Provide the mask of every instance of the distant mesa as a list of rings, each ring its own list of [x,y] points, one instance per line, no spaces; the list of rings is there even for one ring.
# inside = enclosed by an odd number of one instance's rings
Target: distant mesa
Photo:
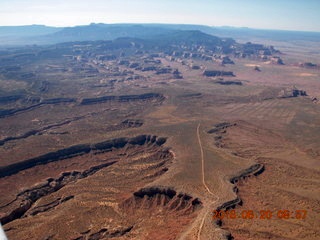
[[[203,94],[201,93],[188,93],[181,95],[178,97],[185,98],[199,98],[203,97]]]
[[[256,44],[249,42],[246,43],[241,45],[235,51],[234,56],[240,58],[247,58],[264,60],[265,61],[270,60],[274,54],[280,54],[282,53],[278,50],[277,50],[272,46],[267,46],[260,44]]]
[[[201,68],[201,66],[193,64],[190,65],[192,66],[190,66],[192,70],[200,70]]]
[[[259,66],[255,66],[254,69],[256,71],[261,72],[261,70]]]
[[[173,72],[173,78],[176,79],[183,79],[183,75],[181,73],[178,69],[175,69]]]
[[[123,121],[122,120],[122,124],[130,127],[138,127],[142,126],[144,121],[139,119],[138,120],[132,119],[127,119]]]
[[[284,64],[283,60],[279,57],[278,56],[274,56],[270,58],[270,63],[278,65],[284,65]]]
[[[298,89],[294,86],[292,88],[284,89],[279,93],[279,97],[282,98],[289,98],[303,96],[308,96],[306,91]]]
[[[222,55],[220,56],[216,56],[215,59],[216,62],[223,66],[223,65],[230,64],[235,64],[233,60],[231,60],[229,56]]]
[[[223,78],[219,78],[219,79],[214,81],[214,83],[222,85],[236,85],[241,86],[244,84],[239,80],[224,80]]]
[[[207,133],[211,134],[213,133],[217,134],[218,133],[225,133],[226,129],[237,125],[236,123],[225,122],[221,122],[221,123],[216,124],[215,123],[214,128],[210,129]]]
[[[178,62],[184,65],[188,65],[195,70],[202,69],[201,66],[190,66],[189,62],[193,60],[198,60],[217,63],[222,66],[229,64],[235,64],[235,59],[240,58],[245,58],[263,61],[268,61],[274,64],[283,64],[282,58],[273,55],[281,53],[272,46],[267,46],[249,42],[244,44],[236,42],[233,38],[218,37],[198,30],[181,30],[179,26],[170,28],[166,25],[146,25],[142,24],[138,25],[130,24],[125,25],[91,24],[92,25],[58,29],[54,33],[36,37],[28,40],[37,42],[40,44],[56,44],[45,50],[34,45],[34,53],[30,54],[29,52],[18,54],[14,54],[11,58],[16,61],[23,62],[31,59],[36,60],[42,60],[47,57],[56,58],[63,56],[67,59],[77,61],[77,65],[68,68],[49,66],[46,71],[52,71],[81,73],[89,77],[97,76],[102,74],[103,69],[112,70],[109,74],[116,74],[116,76],[125,76],[129,74],[128,72],[120,72],[109,69],[105,62],[116,61],[119,66],[126,66],[133,70],[138,70],[142,72],[156,72],[156,74],[172,74],[173,79],[179,79],[184,77],[180,74],[174,74],[172,69],[162,68],[160,60],[153,58],[163,57],[170,61]],[[23,69],[14,69],[15,66],[5,66],[0,68],[0,72],[2,72],[8,77],[16,79],[37,79],[38,76],[33,72],[24,72]],[[125,55],[129,52],[136,56],[141,55],[143,61],[132,59]],[[225,76],[229,73],[222,71],[210,74],[217,76]],[[6,61],[0,59],[0,63],[6,64]],[[29,39],[24,39],[23,44]],[[87,65],[90,61],[93,65]],[[85,63],[85,67],[80,65]]]
[[[317,64],[310,62],[300,62],[298,65],[299,67],[313,69],[320,69],[320,66]]]
[[[228,71],[212,70],[206,70],[203,72],[203,76],[210,77],[217,77],[224,76],[235,77],[234,73],[232,71]]]
[[[141,100],[139,101],[156,100],[163,101],[165,97],[161,94],[155,93],[144,93],[146,94],[136,95],[131,95],[111,96],[104,96],[93,98],[83,98],[80,103],[82,105],[87,105],[94,104],[111,101],[126,102],[132,101],[136,101]]]
[[[131,128],[137,128],[141,127],[144,123],[144,121],[140,119],[127,119],[119,123],[114,125],[110,125],[110,126],[106,128],[106,131],[116,131]]]
[[[311,101],[316,104],[320,101],[319,100],[317,97],[312,97]]]

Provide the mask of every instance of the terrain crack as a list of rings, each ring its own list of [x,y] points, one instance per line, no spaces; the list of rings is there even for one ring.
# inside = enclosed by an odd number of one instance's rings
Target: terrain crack
[[[84,118],[88,116],[90,114],[83,116],[75,117],[71,119],[66,120],[59,123],[54,124],[43,127],[37,130],[31,130],[21,135],[13,137],[8,137],[1,140],[0,141],[0,146],[1,146],[7,143],[7,142],[22,139],[24,139],[34,135],[39,135],[43,133],[43,132],[52,128],[59,127],[70,123]]]
[[[24,133],[18,136],[10,136],[0,140],[0,147],[8,142],[16,140],[25,139],[31,136],[38,135],[40,135],[53,128],[59,127],[90,117],[94,117],[95,115],[103,113],[109,110],[110,109],[104,109],[103,111],[90,113],[80,116],[67,119],[58,123],[53,124],[45,126],[39,129],[34,129]],[[108,131],[113,131],[120,130],[126,128],[130,128],[141,127],[143,124],[143,120],[127,119],[114,126],[111,126],[105,130]]]

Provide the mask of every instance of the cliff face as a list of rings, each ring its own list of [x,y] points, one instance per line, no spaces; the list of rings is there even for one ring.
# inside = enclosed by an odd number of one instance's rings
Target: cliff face
[[[166,140],[165,138],[157,138],[156,136],[146,135],[142,135],[132,138],[120,138],[97,143],[93,144],[82,144],[73,146],[53,152],[51,152],[41,156],[25,160],[21,162],[6,166],[0,168],[0,178],[14,174],[18,173],[20,171],[31,168],[37,165],[43,165],[48,163],[66,159],[73,157],[82,155],[90,152],[97,153],[106,151],[110,151],[115,148],[116,149],[121,148],[128,144],[133,145],[142,145],[147,143],[154,144],[160,146],[164,144]]]
[[[0,118],[2,118],[10,116],[40,107],[44,105],[66,104],[80,102],[80,105],[85,105],[96,104],[111,101],[123,102],[136,101],[149,101],[156,100],[161,102],[166,98],[162,94],[156,93],[144,93],[146,94],[131,95],[109,96],[105,96],[93,98],[84,98],[80,100],[73,98],[64,98],[40,99],[40,98],[33,101],[28,100],[28,106],[17,108],[6,109],[0,110]],[[7,97],[1,97],[0,102],[5,102],[15,101],[24,97],[20,96],[9,96]]]
[[[28,103],[32,103],[32,105],[27,106],[19,108],[8,109],[0,110],[0,118],[1,118],[14,115],[18,113],[34,109],[44,105],[57,104],[61,104],[72,103],[76,102],[76,99],[72,98],[59,98],[45,99],[41,100],[40,98],[36,99],[30,99],[28,96],[27,98],[28,100],[27,101]],[[16,99],[17,100],[21,98]]]
[[[173,211],[178,212],[181,214],[188,214],[192,213],[202,206],[202,204],[200,200],[189,195],[184,193],[178,193],[173,189],[169,188],[157,187],[150,187],[141,189],[133,194],[133,196],[127,199],[121,203],[120,207],[124,209],[129,213],[133,214],[137,211],[141,210],[150,211],[155,210],[155,208],[161,208],[165,211]]]
[[[131,101],[140,101],[138,100],[145,101],[155,99],[160,100],[160,101],[164,100],[164,96],[160,94],[156,93],[145,93],[147,94],[135,95],[131,95],[111,96],[106,96],[94,98],[86,98],[82,99],[81,103],[79,104],[84,105],[95,104],[103,102],[112,101],[126,102]]]
[[[233,72],[229,71],[225,71],[211,70],[205,70],[203,73],[204,76],[209,77],[225,76],[233,77],[235,76]]]
[[[307,92],[303,90],[299,89],[298,89],[295,87],[291,88],[290,88],[282,90],[279,94],[279,97],[282,98],[289,98],[294,97],[307,96]]]

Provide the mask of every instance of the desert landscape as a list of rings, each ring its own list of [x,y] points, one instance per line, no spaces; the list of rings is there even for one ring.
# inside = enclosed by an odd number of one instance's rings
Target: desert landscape
[[[196,29],[185,30],[146,25],[118,26],[116,38],[109,40],[88,39],[72,40],[75,29],[64,29],[32,41],[26,46],[1,46],[0,51],[0,180],[0,221],[9,239],[64,239],[83,240],[106,239],[237,239],[293,239],[317,240],[320,235],[320,72],[320,40],[300,36],[294,41],[273,38],[231,35],[220,33],[216,36]],[[91,33],[102,25],[91,25],[82,29]],[[52,34],[57,38],[63,36],[61,42],[50,43]],[[36,41],[49,41],[47,45],[38,45]]]

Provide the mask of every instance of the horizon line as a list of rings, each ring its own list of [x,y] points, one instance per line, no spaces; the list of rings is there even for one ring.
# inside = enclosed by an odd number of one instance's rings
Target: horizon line
[[[42,24],[38,23],[23,25],[0,25],[0,27],[20,27],[37,26],[41,26],[53,28],[64,28],[83,27],[93,25],[146,25],[170,25],[199,26],[213,28],[223,28],[238,29],[242,29],[266,31],[277,31],[296,32],[316,33],[320,33],[320,31],[312,30],[303,30],[283,29],[261,28],[255,28],[243,26],[234,26],[224,25],[220,26],[210,25],[201,24],[185,23],[172,23],[150,22],[136,22],[138,23],[132,22],[119,22],[111,23],[95,22],[91,22],[91,23],[75,25],[58,26]]]

